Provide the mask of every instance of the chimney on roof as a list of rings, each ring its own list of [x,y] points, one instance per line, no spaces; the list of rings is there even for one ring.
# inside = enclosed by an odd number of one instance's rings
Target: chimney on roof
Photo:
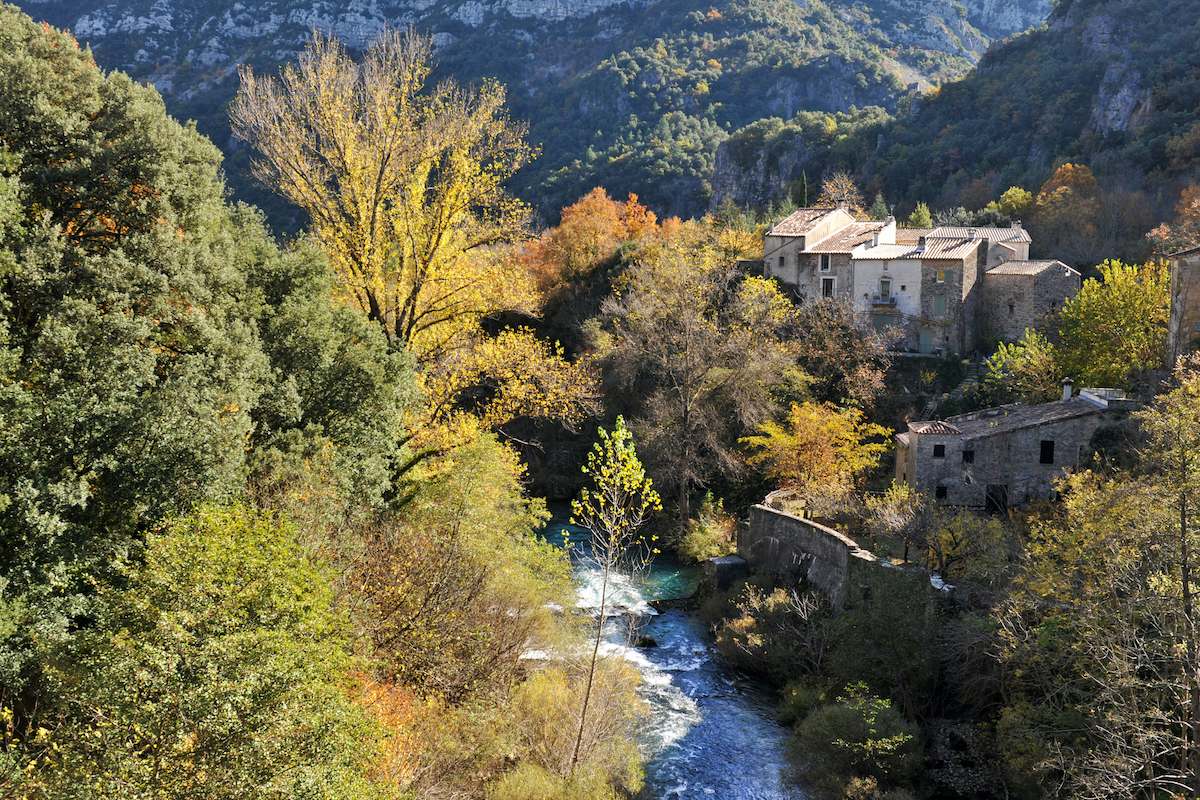
[[[974,240],[976,237],[976,229],[970,227],[969,232],[969,239]]]
[[[1011,224],[1011,228],[1019,230],[1023,228],[1022,227],[1021,220],[1013,220]]]
[[[917,249],[919,251],[924,251],[926,248],[926,236],[920,236],[919,239]]]
[[[872,247],[878,247],[880,243],[880,234],[877,230],[873,235],[872,243]]]
[[[769,226],[768,233],[773,233],[774,225],[774,223],[772,219]]]
[[[1072,392],[1073,380],[1066,376],[1062,381],[1063,392],[1062,393],[1062,402],[1065,403],[1070,401],[1072,397]]]

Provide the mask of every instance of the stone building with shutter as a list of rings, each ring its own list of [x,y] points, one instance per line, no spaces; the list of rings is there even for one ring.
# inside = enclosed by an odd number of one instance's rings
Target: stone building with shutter
[[[1028,262],[1029,234],[1017,224],[1010,228],[943,227],[928,229],[898,228],[894,219],[860,223],[842,208],[808,208],[799,210],[769,230],[764,239],[763,274],[775,278],[800,300],[822,297],[846,297],[870,317],[875,328],[899,330],[895,347],[919,353],[968,353],[978,348],[986,335],[1017,339],[1025,327],[1010,334],[1019,321],[1032,320],[1026,327],[1034,327],[1052,304],[1059,304],[1079,290],[1079,274],[1059,262]]]
[[[1054,482],[1077,464],[1096,429],[1125,415],[1139,404],[1125,398],[1123,391],[1108,389],[1084,389],[1072,398],[1070,383],[1066,383],[1063,400],[1033,406],[1013,404],[934,421],[908,423],[908,431],[895,435],[897,446],[895,481],[906,484],[939,503],[998,511],[1054,497]]]

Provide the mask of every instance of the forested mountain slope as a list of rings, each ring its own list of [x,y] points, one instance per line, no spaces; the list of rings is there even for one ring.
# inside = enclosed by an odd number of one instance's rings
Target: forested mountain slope
[[[1045,26],[994,44],[968,76],[922,96],[890,121],[841,120],[837,134],[822,130],[807,118],[758,124],[736,133],[718,157],[717,191],[745,202],[763,202],[805,171],[809,177],[841,167],[856,173],[870,198],[879,191],[905,215],[922,200],[936,207],[978,208],[1014,184],[1035,192],[1061,163],[1087,164],[1100,179],[1130,190],[1144,190],[1160,218],[1168,213],[1181,188],[1196,177],[1200,161],[1200,4],[1193,0],[1076,0],[1059,4]]]
[[[296,55],[312,25],[328,29],[352,47],[362,47],[384,24],[413,26],[432,35],[439,48],[439,71],[462,82],[496,79],[507,85],[513,116],[529,121],[531,142],[542,147],[542,157],[520,175],[515,188],[549,217],[597,183],[616,193],[637,192],[657,211],[690,215],[708,206],[714,153],[728,133],[764,116],[790,117],[805,108],[832,112],[873,105],[890,109],[915,86],[927,87],[964,75],[993,38],[1022,29],[1048,12],[1047,0],[1005,4],[980,0],[965,5],[947,0],[883,0],[850,6],[816,0],[669,0],[615,3],[608,0],[408,0],[318,2],[311,0],[218,0],[211,2],[153,0],[31,0],[24,5],[32,15],[69,28],[92,49],[101,68],[122,70],[159,88],[175,116],[191,119],[226,150],[228,176],[236,194],[273,207],[277,224],[296,225],[260,192],[249,191],[245,171],[248,154],[230,141],[224,108],[236,90],[239,64],[269,72]]]

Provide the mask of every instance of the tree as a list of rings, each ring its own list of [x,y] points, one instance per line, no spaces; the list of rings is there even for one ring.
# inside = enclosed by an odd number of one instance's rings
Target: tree
[[[570,772],[574,772],[578,760],[587,722],[588,709],[605,618],[610,579],[631,562],[646,563],[657,550],[639,531],[650,512],[661,509],[660,499],[637,456],[632,435],[626,428],[623,419],[619,417],[611,435],[601,427],[599,433],[601,441],[595,444],[582,470],[594,483],[595,489],[583,488],[579,499],[572,502],[572,523],[587,529],[591,535],[591,556],[603,574],[597,624],[586,687],[580,712],[580,723],[570,763]]]
[[[1000,343],[995,353],[987,359],[987,375],[984,382],[985,388],[996,402],[1008,402],[1013,400],[1033,404],[1049,402],[1057,398],[1060,393],[1061,369],[1056,360],[1054,347],[1043,334],[1028,329],[1018,343]]]
[[[625,391],[637,415],[635,424],[655,479],[677,491],[680,527],[690,516],[690,492],[718,472],[735,473],[743,467],[734,449],[738,436],[767,417],[774,406],[771,392],[793,360],[791,347],[784,336],[792,305],[771,282],[742,276],[732,259],[723,258],[709,237],[714,229],[693,223],[628,270],[618,293],[604,302],[601,319],[593,325],[593,339],[611,386],[609,397],[620,398]]]
[[[1165,264],[1126,265],[1118,261],[1106,261],[1098,267],[1103,280],[1087,280],[1078,294],[1068,300],[1055,320],[1060,341],[1055,349],[1055,357],[1062,371],[1083,386],[1126,387],[1135,373],[1161,365],[1169,307],[1169,274]]]
[[[881,221],[886,219],[891,213],[882,193],[877,193],[873,202],[868,210],[868,214],[872,220]]]
[[[1033,208],[1034,199],[1032,193],[1018,186],[1011,186],[1001,196],[998,206],[998,210],[1007,217],[1018,219],[1025,218]]]
[[[509,402],[516,397],[541,401],[537,410],[521,405],[510,416],[484,411],[489,425],[498,427],[517,415],[545,414],[570,426],[589,409],[590,373],[586,364],[569,365],[552,346],[516,340],[533,338],[529,331],[514,330],[501,342],[491,342],[480,326],[484,319],[505,312],[536,314],[537,293],[529,273],[495,246],[522,237],[531,212],[508,194],[503,184],[534,155],[524,139],[524,127],[511,121],[504,111],[505,90],[493,82],[468,92],[447,81],[428,89],[433,44],[419,36],[385,29],[356,65],[338,42],[315,31],[297,66],[285,66],[279,79],[260,79],[248,68],[230,114],[235,134],[257,148],[262,156],[253,163],[256,178],[310,214],[313,232],[326,250],[345,296],[382,328],[393,348],[414,352],[434,401],[430,407],[433,423],[449,425],[472,380],[486,379],[473,395],[486,396],[498,381]],[[521,359],[535,353],[549,372],[576,374],[571,396],[543,397],[525,382]],[[465,371],[450,361],[462,351],[471,352]],[[486,348],[488,364],[479,363]]]
[[[1191,790],[1193,797],[1200,796],[1200,643],[1197,639],[1192,585],[1194,564],[1192,546],[1194,520],[1200,511],[1197,497],[1200,493],[1200,359],[1194,356],[1178,365],[1175,374],[1176,388],[1158,398],[1151,408],[1138,414],[1151,442],[1145,454],[1159,470],[1168,495],[1174,502],[1177,512],[1183,627],[1186,649],[1186,682],[1188,689],[1188,733],[1185,737],[1187,751],[1183,760],[1191,767]]]
[[[121,798],[255,797],[267,786],[275,797],[371,797],[374,793],[366,778],[375,733],[364,710],[356,706],[345,688],[354,669],[349,620],[335,609],[329,563],[297,544],[294,529],[269,515],[240,506],[206,506],[147,535],[144,558],[130,558],[115,566],[125,580],[100,588],[89,623],[53,669],[66,697],[51,753],[31,771],[33,796],[67,798],[86,786],[98,796]]]
[[[826,179],[822,183],[821,193],[817,201],[817,206],[842,206],[850,213],[857,218],[865,217],[865,202],[858,186],[849,173],[840,170],[833,173]]]
[[[1180,199],[1175,207],[1176,217],[1174,223],[1163,223],[1145,235],[1153,244],[1158,255],[1164,256],[1200,245],[1200,185],[1192,184],[1183,190]],[[1200,126],[1194,130],[1200,131]]]
[[[243,277],[249,250],[261,232],[224,206],[218,151],[194,130],[168,118],[159,95],[118,72],[104,75],[71,37],[4,5],[0,17],[0,138],[7,172],[0,188],[0,339],[0,577],[12,624],[0,633],[0,716],[13,720],[7,734],[20,740],[38,729],[40,715],[56,712],[52,686],[44,683],[45,669],[80,628],[98,588],[158,519],[242,488],[251,413],[262,391],[266,365],[256,331],[257,299]]]
[[[447,82],[427,90],[433,44],[419,36],[386,29],[355,65],[337,41],[316,31],[296,66],[286,65],[279,79],[257,77],[250,68],[242,70],[239,94],[230,110],[234,133],[261,152],[253,167],[255,177],[307,212],[348,297],[383,328],[390,342],[426,356],[445,343],[435,329],[523,305],[526,287],[514,284],[520,275],[503,272],[492,258],[467,257],[484,247],[520,236],[530,213],[504,191],[503,182],[532,157],[521,126],[510,121],[503,112],[504,88],[489,82],[476,91],[464,91]]]
[[[770,420],[759,426],[759,434],[741,438],[741,443],[751,449],[748,460],[753,465],[764,465],[772,476],[778,478],[782,487],[791,489],[808,502],[838,503],[852,493],[865,475],[875,467],[888,448],[887,439],[891,432],[882,426],[867,422],[864,413],[856,408],[838,408],[830,404],[793,404],[785,425]],[[884,441],[867,441],[881,436]]]
[[[907,221],[907,227],[914,228],[929,228],[933,226],[933,222],[928,205],[923,202],[919,202]]]
[[[542,292],[552,291],[562,284],[580,280],[600,264],[613,258],[620,244],[627,241],[637,241],[658,231],[656,215],[638,202],[637,196],[631,193],[625,204],[611,199],[603,188],[598,187],[563,210],[560,224],[543,234],[540,239],[527,245],[522,260],[535,275]]]
[[[869,409],[884,390],[884,375],[892,359],[887,348],[890,333],[874,331],[863,315],[856,311],[852,303],[841,297],[811,299],[795,307],[790,317],[786,336],[794,341],[803,341],[805,346],[796,350],[796,365],[805,373],[804,388],[797,398],[780,398],[786,400],[811,400],[836,403],[849,402]]]

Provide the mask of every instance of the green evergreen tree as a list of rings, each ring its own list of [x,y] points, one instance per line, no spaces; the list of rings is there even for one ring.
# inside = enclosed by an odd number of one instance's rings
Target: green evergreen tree
[[[907,225],[911,228],[929,228],[933,227],[933,220],[928,205],[921,201],[910,216]]]
[[[872,220],[881,221],[886,219],[891,213],[882,193],[877,193],[873,202],[867,211]]]

